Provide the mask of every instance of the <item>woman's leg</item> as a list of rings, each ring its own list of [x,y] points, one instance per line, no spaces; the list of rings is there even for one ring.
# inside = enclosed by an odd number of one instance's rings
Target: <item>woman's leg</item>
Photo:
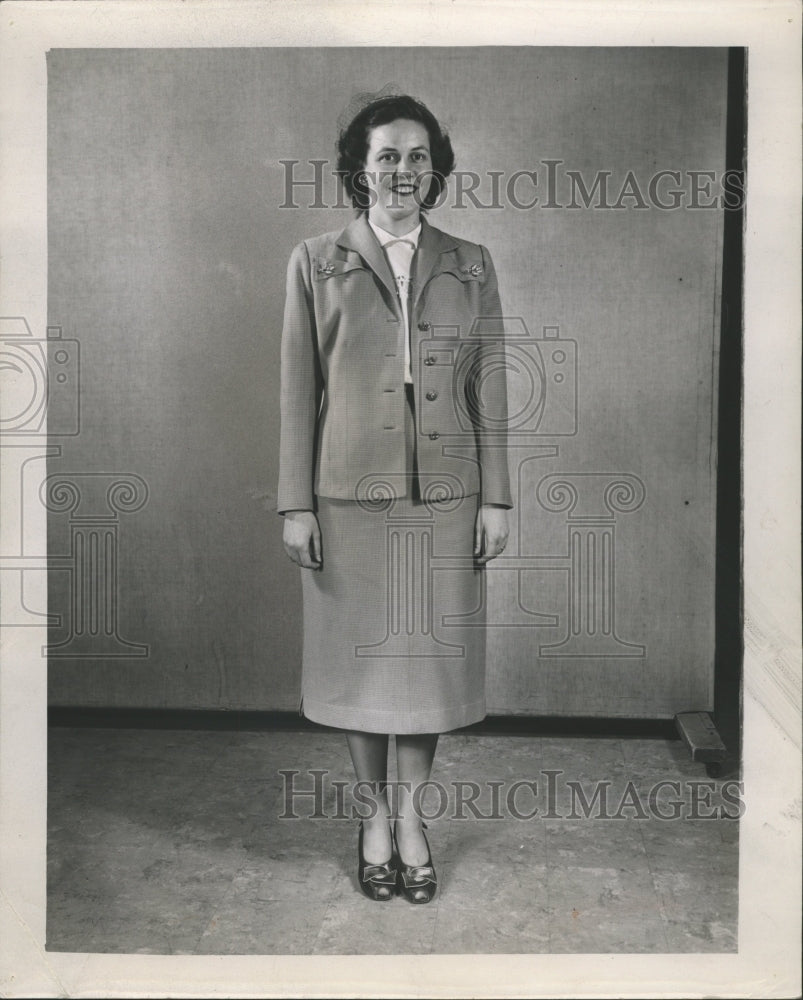
[[[363,820],[363,854],[368,864],[386,864],[391,857],[392,849],[389,822],[389,810],[386,786],[387,780],[388,734],[348,732],[347,739],[357,781],[362,783],[359,790],[361,798],[366,804],[358,804],[359,812],[370,815]]]
[[[438,733],[396,735],[398,784],[398,816],[395,827],[398,852],[404,864],[414,866],[427,864],[428,850],[422,829],[422,820],[415,807],[421,808],[421,794],[416,795],[416,788],[429,780],[438,738]]]

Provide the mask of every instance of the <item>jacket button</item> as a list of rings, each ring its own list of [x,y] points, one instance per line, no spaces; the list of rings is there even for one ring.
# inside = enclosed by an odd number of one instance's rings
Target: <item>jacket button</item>
[[[430,440],[437,440],[439,437],[439,433],[437,432],[431,432],[429,435]]]
[[[435,364],[435,358],[431,356],[427,356],[424,360],[424,364],[428,366],[431,366]]]
[[[434,401],[437,397],[438,393],[434,391],[430,391],[426,393],[426,399],[430,401]]]
[[[423,320],[418,323],[418,329],[421,331],[427,331],[431,328],[431,324],[425,320]]]

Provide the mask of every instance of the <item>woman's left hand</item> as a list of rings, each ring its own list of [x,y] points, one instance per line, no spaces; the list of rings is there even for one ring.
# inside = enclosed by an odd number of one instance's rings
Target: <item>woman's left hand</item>
[[[501,554],[504,550],[509,533],[507,508],[491,505],[481,505],[478,511],[475,524],[475,537],[474,554],[480,564],[484,564]]]

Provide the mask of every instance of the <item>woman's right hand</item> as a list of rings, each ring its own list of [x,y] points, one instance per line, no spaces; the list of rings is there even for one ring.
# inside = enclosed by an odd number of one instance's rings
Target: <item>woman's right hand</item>
[[[317,518],[313,510],[293,510],[285,512],[284,518],[283,543],[287,555],[302,568],[319,569],[322,563],[321,534]]]

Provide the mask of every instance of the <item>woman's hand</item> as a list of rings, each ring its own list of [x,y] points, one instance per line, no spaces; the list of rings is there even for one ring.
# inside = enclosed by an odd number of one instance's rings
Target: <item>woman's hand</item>
[[[502,553],[505,547],[509,533],[507,508],[491,505],[481,505],[478,511],[475,524],[475,537],[474,554],[480,564],[484,564]]]
[[[319,569],[322,563],[321,534],[317,518],[314,512],[310,510],[293,510],[285,512],[283,534],[283,543],[287,555],[302,568]]]

